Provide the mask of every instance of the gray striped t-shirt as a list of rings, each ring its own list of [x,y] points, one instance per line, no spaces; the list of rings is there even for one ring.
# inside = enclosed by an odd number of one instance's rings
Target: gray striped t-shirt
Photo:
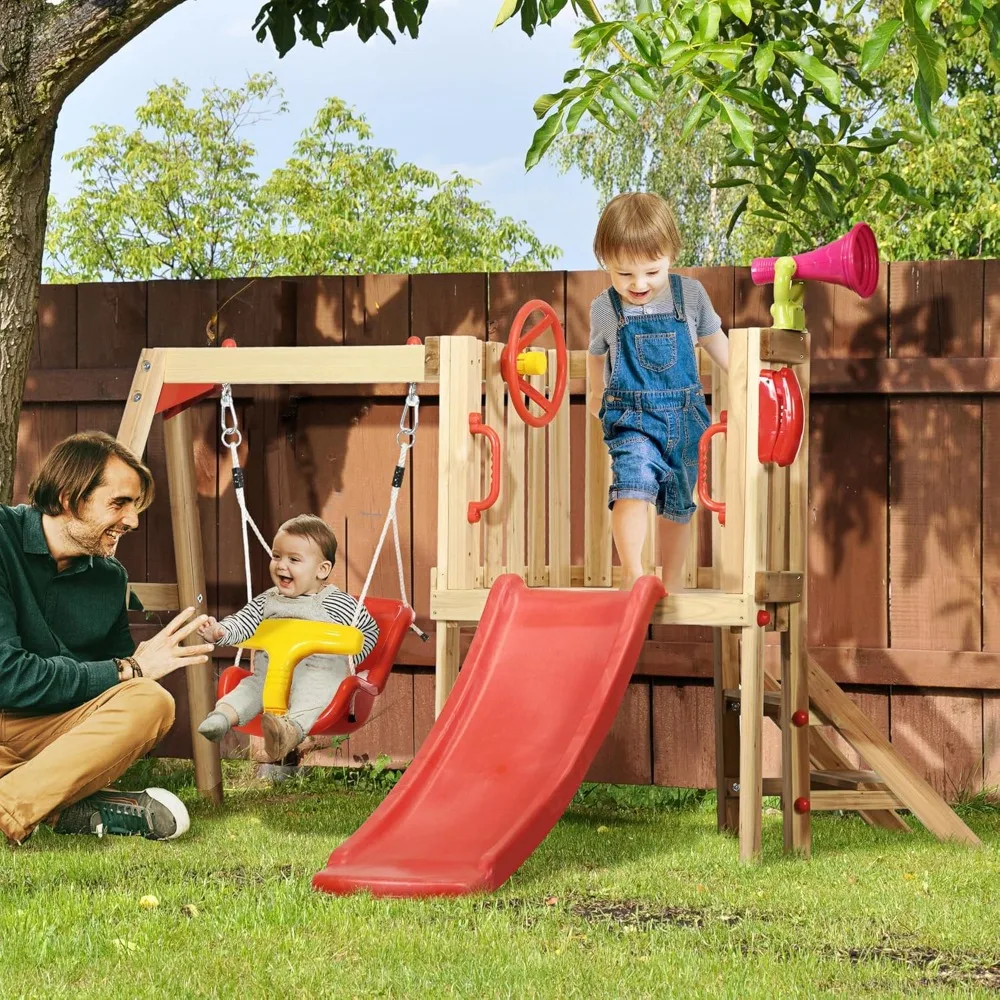
[[[591,307],[591,324],[589,353],[596,356],[607,355],[605,366],[605,386],[609,382],[618,341],[618,324],[616,315],[607,289],[595,298]],[[715,310],[704,287],[697,279],[680,275],[686,319],[693,345],[701,337],[709,336],[721,330],[721,319]],[[631,305],[622,301],[624,313],[627,319],[637,316],[673,312],[673,304],[669,281],[662,294],[655,299],[641,305]]]

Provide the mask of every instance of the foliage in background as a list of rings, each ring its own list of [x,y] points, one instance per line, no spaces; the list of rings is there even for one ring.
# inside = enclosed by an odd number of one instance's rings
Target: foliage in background
[[[518,270],[549,267],[559,248],[542,244],[526,224],[500,215],[472,196],[473,180],[455,175],[447,179],[407,162],[397,162],[394,151],[372,145],[372,131],[364,119],[336,97],[326,100],[284,164],[263,181],[254,169],[257,151],[248,134],[255,125],[287,110],[273,75],[256,75],[240,89],[211,88],[204,92],[200,106],[188,106],[189,88],[177,82],[153,89],[136,113],[137,128],[97,125],[89,142],[66,157],[80,178],[79,192],[61,206],[50,199],[46,274],[52,281],[170,278],[208,278],[234,275],[380,273]]]
[[[879,72],[878,100],[867,103],[866,115],[890,122],[911,136],[853,174],[840,169],[837,181],[845,188],[868,189],[867,198],[849,203],[850,211],[829,215],[809,193],[787,214],[818,243],[836,238],[858,219],[868,220],[876,232],[884,258],[897,259],[1000,257],[1000,86],[983,68],[986,56],[981,37],[973,37],[957,44],[949,67],[948,100],[939,107],[939,133],[936,139],[920,132],[905,86],[905,54],[897,46],[890,50]],[[563,168],[575,166],[594,183],[602,203],[622,190],[641,189],[659,192],[674,204],[686,241],[680,264],[744,263],[756,255],[768,253],[774,242],[775,220],[756,213],[769,207],[751,191],[749,209],[731,235],[727,235],[729,219],[747,186],[713,187],[721,178],[746,175],[746,168],[724,167],[729,138],[718,122],[682,138],[684,103],[664,96],[641,107],[636,122],[615,107],[607,112],[612,129],[594,123],[558,137],[551,150]],[[889,187],[878,184],[878,175],[889,173]]]
[[[919,173],[910,181],[896,170],[891,151],[902,142],[922,144],[926,135],[937,136],[954,80],[970,45],[976,50],[980,91],[992,93],[1000,63],[1000,4],[966,0],[955,3],[914,0],[821,4],[816,0],[679,0],[675,3],[634,0],[617,19],[606,19],[595,0],[505,0],[497,17],[498,24],[518,13],[526,31],[570,8],[589,22],[573,37],[580,63],[565,74],[565,89],[538,99],[534,111],[543,120],[525,160],[530,168],[561,133],[573,134],[585,116],[614,131],[613,109],[637,124],[647,106],[660,104],[685,111],[677,140],[684,142],[700,130],[722,128],[730,147],[724,162],[732,175],[721,183],[743,190],[730,219],[730,229],[747,209],[776,236],[777,249],[812,245],[860,218],[875,205],[887,210],[894,195],[926,210],[931,204],[919,187]],[[886,98],[902,96],[908,101],[907,113],[886,114]],[[891,77],[891,96],[882,89]]]

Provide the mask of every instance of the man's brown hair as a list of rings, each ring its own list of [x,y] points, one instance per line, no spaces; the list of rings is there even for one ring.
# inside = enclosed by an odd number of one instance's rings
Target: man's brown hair
[[[44,514],[59,516],[64,512],[63,502],[74,515],[78,515],[80,507],[103,482],[104,470],[109,459],[115,457],[137,473],[140,481],[140,491],[135,505],[140,512],[149,507],[154,497],[153,477],[148,468],[127,448],[110,435],[101,431],[86,431],[69,436],[50,451],[36,477],[29,487],[29,501]]]
[[[631,192],[620,194],[612,199],[604,209],[598,223],[593,246],[596,258],[603,267],[624,260],[654,260],[664,256],[669,258],[671,266],[675,264],[681,247],[681,241],[675,217],[669,205],[661,196],[650,193]]]
[[[278,530],[293,535],[310,539],[318,545],[325,559],[331,561],[331,566],[335,565],[338,543],[335,534],[328,524],[319,517],[311,514],[302,514],[285,521]]]

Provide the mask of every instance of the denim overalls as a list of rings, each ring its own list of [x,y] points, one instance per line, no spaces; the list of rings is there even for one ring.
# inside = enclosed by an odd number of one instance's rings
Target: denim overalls
[[[685,315],[681,277],[672,273],[669,277],[674,312],[626,317],[617,291],[611,287],[608,292],[618,320],[618,341],[614,364],[605,392],[600,416],[605,440],[612,458],[612,483],[609,493],[609,508],[619,499],[642,499],[654,504],[659,515],[680,523],[688,522],[696,509],[692,496],[697,482],[698,442],[710,422],[697,369],[697,361]]]

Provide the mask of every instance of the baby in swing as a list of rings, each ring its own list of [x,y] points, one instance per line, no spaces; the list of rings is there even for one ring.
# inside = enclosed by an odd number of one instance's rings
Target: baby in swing
[[[326,582],[336,561],[337,541],[332,529],[318,516],[303,513],[284,522],[274,536],[269,571],[274,585],[238,611],[219,622],[210,616],[199,632],[202,637],[217,644],[238,646],[250,637],[264,618],[294,618],[350,625],[358,605],[354,598]],[[280,760],[303,741],[348,674],[349,665],[345,655],[313,654],[302,660],[294,670],[286,716],[263,714],[264,749],[270,760]],[[262,697],[267,665],[267,653],[258,649],[254,661],[254,671],[225,696],[199,726],[199,733],[216,742],[235,726],[245,724],[262,712]],[[356,626],[365,636],[358,663],[372,651],[378,639],[378,625],[364,607]]]

